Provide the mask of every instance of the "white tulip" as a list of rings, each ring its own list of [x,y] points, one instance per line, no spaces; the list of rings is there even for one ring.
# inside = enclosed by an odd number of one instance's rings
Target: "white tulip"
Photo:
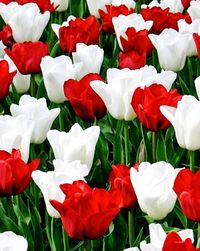
[[[131,168],[130,177],[131,175],[131,181],[134,188],[139,205],[142,211],[152,218],[156,220],[160,220],[166,217],[168,213],[172,211],[175,205],[176,199],[177,197],[173,189],[174,181],[178,172],[182,169],[174,169],[169,163],[162,161],[151,164],[148,162],[143,162],[139,165],[138,172],[135,168]]]
[[[21,94],[22,93],[24,93],[28,91],[30,87],[31,75],[29,74],[25,75],[21,74],[12,60],[6,55],[5,54],[4,59],[8,62],[9,66],[9,68],[12,72],[13,71],[17,70],[17,72],[13,79],[13,84],[15,87],[17,92]],[[12,92],[12,90],[13,88],[11,84],[10,88]]]
[[[117,6],[124,5],[130,9],[130,8],[134,8],[133,9],[137,6],[136,5],[135,1],[131,0],[112,0],[112,5]]]
[[[28,244],[27,240],[23,237],[19,235],[16,235],[14,232],[10,231],[5,231],[7,232],[0,233],[0,243],[1,243],[0,247],[0,251],[27,251],[28,248]]]
[[[110,114],[115,118],[121,120],[123,119],[127,121],[134,119],[136,115],[131,105],[132,96],[137,87],[141,87],[148,86],[156,82],[163,85],[169,90],[176,77],[176,74],[172,72],[168,71],[162,71],[161,73],[157,73],[156,69],[152,66],[146,66],[137,70],[123,69],[121,70],[113,68],[114,69],[108,69],[107,74],[107,79],[108,85],[101,81],[92,81],[90,85],[95,92],[99,95],[104,102]]]
[[[52,2],[56,8],[57,7],[55,11],[62,12],[62,11],[66,11],[67,9],[69,4],[69,0],[51,0],[51,4]]]
[[[120,40],[120,36],[121,36],[127,39],[126,30],[130,27],[134,27],[136,30],[137,31],[145,29],[148,30],[152,27],[153,23],[153,21],[145,21],[142,16],[141,14],[134,13],[126,16],[124,15],[120,15],[117,17],[113,17],[112,20],[118,43],[121,49],[123,50],[123,48]]]
[[[182,4],[182,1],[180,0],[161,0],[160,3],[162,7],[163,5],[163,8],[169,8],[171,13],[183,12],[184,8]]]
[[[47,138],[53,150],[55,158],[57,159],[61,159],[66,164],[71,162],[75,160],[80,160],[82,164],[86,164],[89,170],[90,170],[92,165],[95,149],[96,144],[100,133],[100,128],[97,126],[92,126],[84,130],[82,129],[78,123],[77,123],[72,126],[72,127],[69,132],[62,132],[55,130],[50,130],[47,134]]]
[[[195,98],[194,96],[188,95],[184,95],[183,97],[178,103],[176,108],[168,106],[161,106],[160,110],[161,110],[162,114],[170,121],[174,128],[177,141],[180,146],[180,147],[188,149],[193,151],[199,149],[200,149],[200,112],[199,114],[200,106],[200,101]]]
[[[62,203],[65,199],[65,195],[60,188],[61,183],[62,184],[67,184],[65,183],[72,184],[74,181],[79,180],[84,180],[84,176],[88,175],[88,169],[86,165],[82,165],[79,160],[71,162],[72,163],[66,164],[62,162],[64,161],[56,159],[58,160],[54,160],[55,171],[41,172],[43,171],[37,170],[32,172],[32,177],[34,181],[40,189],[44,197],[44,199],[46,206],[48,214],[52,217],[59,218],[60,216],[59,212],[51,205],[50,200],[56,200]]]
[[[0,150],[4,150],[11,153],[13,148],[14,149],[18,149],[20,150],[22,155],[22,159],[26,162],[28,161],[29,155],[29,151],[31,138],[34,126],[33,122],[27,119],[23,116],[11,117],[13,116],[5,115],[1,115],[0,118]]]
[[[20,97],[19,105],[13,104],[11,104],[10,109],[10,111],[13,117],[15,117],[21,115],[25,116],[28,119],[34,124],[34,127],[31,139],[31,143],[40,144],[46,139],[47,130],[48,131],[49,131],[55,119],[59,114],[60,112],[60,108],[56,108],[51,110],[49,110],[47,106],[46,99],[44,98],[37,99],[28,95],[24,95]]]
[[[189,14],[192,20],[193,21],[197,19],[200,19],[200,1],[191,1],[190,4],[189,9],[188,7],[187,11]]]
[[[178,71],[182,70],[185,64],[186,57],[188,54],[188,34],[184,34],[180,33],[173,29],[164,29],[160,35],[158,35],[150,34],[149,37],[152,43],[156,49],[158,54],[158,57],[161,68],[165,69],[166,70]]]
[[[161,224],[157,224],[153,223],[149,225],[150,239],[150,243],[145,242],[147,241],[142,241],[140,244],[140,250],[137,248],[136,247],[132,248],[125,249],[124,251],[161,251],[163,247],[165,239],[166,239],[167,235],[163,229]],[[189,229],[186,229],[182,230],[177,233],[182,240],[183,241],[184,241],[188,238],[190,238],[193,243],[194,241],[193,230]]]
[[[53,102],[58,103],[62,103],[67,100],[67,99],[64,94],[64,88],[63,90],[64,82],[70,79],[75,79],[78,71],[79,71],[82,66],[82,64],[74,64],[73,66],[71,59],[67,56],[62,55],[55,58],[48,56],[43,57],[40,65],[44,81],[44,83],[47,93],[49,99]]]
[[[72,54],[73,62],[76,64],[81,64],[81,68],[77,74],[77,79],[79,79],[79,80],[86,75],[90,73],[100,73],[100,69],[103,61],[104,54],[104,50],[102,49],[97,45],[86,45],[83,43],[78,43],[76,46],[76,52],[73,52]]]
[[[98,10],[100,9],[104,11],[106,11],[106,5],[110,5],[112,4],[112,0],[86,0],[90,14],[90,15],[94,15],[96,18],[100,18]]]
[[[0,3],[0,14],[5,22],[5,23],[10,25],[12,29],[13,37],[16,42],[34,41],[38,41],[40,38],[42,34],[44,29],[49,21],[50,15],[49,11],[47,11],[42,14],[41,15],[40,10],[37,4],[32,3],[28,3],[23,5],[19,5],[19,4],[15,2],[12,2],[7,5]]]

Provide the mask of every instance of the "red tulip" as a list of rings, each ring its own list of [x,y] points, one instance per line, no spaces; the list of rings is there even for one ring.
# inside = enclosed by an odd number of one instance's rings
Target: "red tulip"
[[[2,30],[1,32],[0,30],[0,39],[3,43],[5,46],[10,47],[14,44],[14,38],[13,40],[12,30],[10,26],[11,25],[5,25]]]
[[[100,31],[99,26],[97,19],[93,16],[89,16],[87,19],[77,18],[76,19],[69,22],[69,26],[64,26],[59,29],[59,37],[61,49],[65,52],[68,52],[70,55],[76,48],[76,44],[79,43],[84,43],[87,45],[93,44],[97,44],[99,40],[99,35]]]
[[[103,80],[99,74],[91,73],[85,76],[79,81],[78,81],[71,79],[67,81],[65,81],[64,86],[64,93],[67,98],[72,106],[77,116],[86,121],[90,120],[94,121],[95,118],[99,119],[103,117],[104,116],[106,112],[106,108],[104,103],[102,100],[90,86],[90,82],[95,80],[99,80],[103,81]]]
[[[178,174],[175,180],[173,188],[177,195],[183,212],[189,220],[196,221],[200,222],[200,182],[199,184],[200,176],[200,170],[195,173],[195,174],[191,171],[188,169],[182,169]]]
[[[14,1],[12,0],[0,0],[0,3],[3,3],[7,5],[8,4]]]
[[[13,150],[11,154],[5,151],[0,150],[0,196],[7,196],[16,195],[22,193],[26,188],[29,184],[31,180],[31,173],[38,168],[40,161],[39,159],[34,159],[31,163],[27,165],[21,158],[21,154],[19,150]]]
[[[111,184],[111,188],[114,189],[119,189],[121,192],[122,201],[120,207],[125,208],[134,208],[136,201],[136,195],[131,182],[130,177],[130,168],[124,165],[120,164],[116,165],[112,165],[112,170],[109,177],[109,183]]]
[[[10,58],[11,58],[18,69],[22,74],[28,74],[39,73],[41,72],[40,65],[42,57],[49,55],[48,49],[48,45],[45,43],[38,41],[36,42],[31,42],[17,43],[13,45],[12,50],[6,49],[5,50],[5,51]]]
[[[190,6],[190,2],[193,0],[181,0],[182,4],[185,10],[186,9]]]
[[[181,238],[178,234],[179,233],[174,232],[170,232],[167,236],[164,242],[164,244],[162,250],[163,251],[199,251],[200,249],[200,248],[197,249],[194,247],[190,238],[183,240]]]
[[[160,129],[165,129],[170,126],[170,122],[164,117],[160,111],[160,106],[163,105],[167,105],[175,107],[177,106],[177,103],[182,97],[177,91],[176,89],[172,90],[168,92],[164,86],[162,85],[157,84],[153,84],[148,87],[143,88],[137,88],[133,95],[132,99],[131,104],[139,120],[146,129],[153,131],[157,131]]]
[[[199,33],[194,33],[193,36],[194,41],[196,45],[198,56],[200,59],[200,35],[197,34]]]
[[[132,69],[130,70],[138,69],[145,66],[146,64],[146,54],[144,53],[140,54],[136,51],[130,51],[126,53],[119,52],[119,67],[120,69],[127,68]]]
[[[42,13],[46,11],[53,12],[54,12],[57,6],[54,6],[53,2],[52,4],[50,0],[15,0],[19,3],[17,4],[23,5],[29,3],[36,3],[40,9]]]
[[[108,33],[114,33],[114,29],[112,21],[113,16],[114,17],[118,17],[120,15],[124,15],[126,16],[132,14],[130,13],[134,13],[134,9],[130,8],[130,10],[127,6],[123,5],[118,6],[110,5],[106,5],[106,8],[107,12],[102,11],[104,10],[99,9],[99,14],[102,21],[102,30]]]
[[[18,71],[9,72],[9,66],[7,61],[5,60],[1,60],[0,63],[0,94],[0,100],[3,100],[9,93],[9,88],[12,83],[12,81],[17,72]]]
[[[75,181],[72,185],[68,184],[60,186],[62,190],[66,193],[66,200],[62,203],[54,200],[50,201],[53,206],[58,210],[61,215],[61,219],[65,230],[69,236],[74,239],[80,240],[89,239],[94,239],[99,238],[106,234],[107,231],[110,224],[119,212],[120,210],[118,205],[120,201],[120,195],[117,190],[113,191],[107,191],[103,189],[96,188],[92,189],[83,181]],[[65,190],[65,185],[67,187]]]

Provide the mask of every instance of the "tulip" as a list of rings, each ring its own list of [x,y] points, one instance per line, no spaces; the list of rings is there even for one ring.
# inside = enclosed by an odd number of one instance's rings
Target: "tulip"
[[[51,0],[51,4],[52,2],[56,8],[57,7],[55,10],[55,11],[60,12],[66,11],[68,9],[69,1],[70,0]]]
[[[5,115],[1,115],[0,118],[0,150],[4,150],[11,153],[12,149],[19,149],[21,153],[23,161],[27,162],[29,157],[29,152],[30,142],[34,125],[32,121],[28,120],[23,116],[11,117],[13,116]]]
[[[59,24],[51,24],[52,29],[55,33],[58,38],[59,38],[59,30],[61,27],[65,27],[69,26],[69,22],[72,20],[74,20],[77,18],[74,16],[70,15],[67,19],[67,21],[64,21],[61,25]]]
[[[60,202],[63,202],[65,198],[65,194],[62,191],[59,186],[64,183],[66,183],[70,184],[77,180],[84,180],[84,177],[88,175],[89,171],[88,167],[85,165],[80,163],[79,159],[73,162],[66,164],[61,160],[57,159],[53,161],[54,168],[55,166],[55,171],[41,172],[43,171],[37,170],[32,173],[32,177],[37,186],[39,187],[43,195],[45,202],[48,214],[52,217],[58,218],[60,217],[60,213],[51,205],[49,201],[52,200],[56,200]]]
[[[5,50],[6,53],[12,60],[21,74],[27,74],[40,73],[41,71],[40,65],[42,58],[48,55],[49,54],[48,49],[48,45],[44,43],[40,42],[26,42],[22,43],[17,43],[13,45],[12,50],[6,49]]]
[[[22,93],[24,93],[28,91],[30,87],[31,75],[24,75],[19,72],[16,66],[12,60],[6,55],[5,55],[4,59],[8,62],[9,66],[9,68],[13,71],[17,71],[17,72],[13,79],[13,83],[10,87],[11,92],[12,90],[14,85],[17,92],[21,94]]]
[[[7,196],[16,195],[21,193],[24,191],[31,181],[31,173],[38,168],[40,161],[40,159],[36,159],[27,165],[21,158],[21,154],[19,150],[12,150],[11,154],[5,151],[1,150],[0,151],[0,171],[1,169],[0,176],[0,197]]]
[[[168,237],[169,233],[168,236],[163,229],[161,224],[157,224],[153,223],[149,225],[150,239],[150,243],[145,242],[147,241],[142,241],[140,244],[140,250],[137,248],[136,247],[132,248],[125,249],[124,251],[161,251],[163,250],[163,246],[165,241]],[[189,240],[192,242],[194,241],[193,232],[191,229],[186,229],[182,230],[177,233],[176,233],[182,241]],[[174,250],[172,249],[167,249],[170,250]],[[170,234],[173,233],[172,231]]]
[[[200,131],[200,114],[199,116],[200,102],[196,98],[190,95],[184,95],[181,101],[178,102],[177,108],[176,108],[169,106],[161,106],[161,111],[164,116],[170,121],[174,128],[177,141],[180,147],[185,148],[189,150],[194,151],[200,148],[200,137],[199,139]]]
[[[100,28],[97,20],[94,16],[90,16],[85,19],[79,18],[74,19],[76,20],[71,20],[70,19],[69,24],[66,28],[66,26],[60,27],[59,32],[59,39],[61,48],[64,52],[68,52],[70,55],[74,50],[75,52],[76,44],[79,43],[84,43],[88,45],[93,44],[97,44],[99,40]]]
[[[189,14],[192,20],[193,21],[197,19],[200,19],[200,2],[198,1],[191,1],[190,4],[189,9],[188,7],[187,11]]]
[[[162,161],[151,164],[148,162],[144,162],[139,165],[138,170],[132,167],[130,173],[131,177],[131,181],[136,194],[137,199],[141,210],[149,216],[156,220],[160,220],[166,217],[168,213],[170,213],[174,208],[177,196],[173,190],[173,186],[176,176],[180,169],[174,169],[169,163]]]
[[[22,95],[19,101],[19,105],[13,104],[11,104],[10,109],[11,115],[14,117],[21,115],[25,116],[28,120],[32,121],[34,125],[33,131],[31,139],[31,143],[37,144],[41,144],[46,138],[47,131],[49,131],[55,119],[59,114],[60,112],[60,108],[56,108],[51,110],[49,110],[47,106],[46,99],[44,98],[37,99],[28,95]]]
[[[106,9],[106,5],[111,5],[112,1],[113,0],[86,0],[88,8],[89,9],[90,15],[94,15],[96,18],[100,18],[99,12],[97,11],[100,9],[105,11]]]
[[[164,85],[168,89],[170,89],[172,84],[176,77],[176,74],[169,71],[162,71],[161,73],[157,73],[156,69],[152,66],[146,66],[137,70],[122,69],[122,70],[112,68],[114,69],[108,69],[107,74],[107,79],[108,85],[100,81],[94,81],[90,84],[94,91],[101,97],[105,104],[107,109],[111,115],[115,118],[120,120],[125,119],[123,120],[129,121],[137,117],[132,108],[131,103],[132,96],[136,88],[140,86],[142,87],[151,85],[153,83],[158,81]]]
[[[53,102],[58,103],[62,103],[67,100],[64,94],[63,86],[65,81],[69,79],[75,79],[77,76],[78,72],[82,66],[82,64],[81,63],[75,64],[73,66],[71,59],[67,56],[62,55],[60,56],[55,58],[49,57],[51,56],[46,56],[42,59],[41,64],[40,64],[44,81],[44,83],[47,93],[49,99]]]
[[[77,181],[70,185],[66,184],[62,185],[61,188],[66,195],[66,197],[63,203],[61,203],[55,200],[50,201],[53,206],[59,211],[61,215],[61,219],[65,230],[69,236],[69,237],[77,240],[92,239],[96,239],[101,237],[106,234],[109,226],[112,221],[120,211],[118,204],[120,200],[118,190],[114,191],[107,191],[104,189],[97,188],[91,189],[85,182],[81,181]]]
[[[146,63],[146,54],[145,52],[141,53],[141,54],[136,51],[133,51],[135,50],[124,53],[120,52],[119,55],[119,68],[121,69],[128,68],[132,70],[139,69],[142,67],[144,67]]]
[[[7,250],[18,251],[18,250],[23,251],[27,251],[28,247],[28,243],[26,239],[23,237],[19,235],[16,235],[14,232],[10,231],[5,231],[7,232],[0,233],[0,241],[1,245],[0,250],[3,251]]]
[[[98,74],[93,73],[89,74],[88,74],[79,81],[73,80],[71,79],[67,81],[65,81],[64,86],[64,91],[65,95],[69,101],[77,116],[86,121],[94,121],[96,117],[98,119],[99,119],[106,115],[106,108],[102,100],[91,87],[90,83],[95,80],[102,80],[101,76]]]
[[[30,3],[23,5],[22,6],[15,2],[13,2],[7,5],[1,3],[0,6],[0,14],[7,25],[8,24],[9,24],[12,30],[13,37],[16,42],[21,42],[30,41],[34,42],[39,40],[48,22],[50,17],[50,13],[48,12],[43,13],[45,14],[41,14],[39,8],[36,4]]]
[[[53,0],[52,1],[52,2],[49,0],[15,0],[19,3],[17,4],[24,5],[28,3],[33,3],[37,4],[37,5],[42,13],[46,12],[46,11],[50,12],[54,12],[56,8],[55,3],[54,5]]]
[[[194,32],[193,37],[195,44],[197,52],[198,57],[200,58],[200,35],[197,34],[199,33],[195,33]]]
[[[130,168],[124,165],[119,165],[121,164],[117,165],[112,165],[112,169],[109,176],[109,182],[111,185],[111,189],[117,189],[121,191],[122,204],[121,207],[124,208],[134,208],[136,201],[136,197],[135,192],[132,185],[130,178]]]
[[[60,159],[64,161],[66,164],[71,162],[75,160],[80,160],[82,164],[86,164],[90,170],[92,165],[95,149],[96,144],[99,136],[100,130],[101,129],[97,126],[92,126],[84,130],[81,127],[78,123],[77,123],[73,125],[71,129],[68,133],[64,132],[60,132],[56,130],[50,130],[47,134],[47,138],[53,150],[56,159]]]
[[[13,38],[12,30],[10,26],[11,25],[5,25],[2,30],[1,32],[0,30],[0,40],[2,40],[3,44],[6,46],[11,47],[14,43],[15,42]]]
[[[132,99],[131,104],[139,120],[146,129],[157,132],[159,129],[163,130],[170,126],[170,123],[164,116],[160,111],[160,106],[163,105],[169,105],[173,107],[176,107],[179,100],[181,100],[182,96],[178,93],[176,89],[174,89],[168,92],[164,86],[157,84],[152,84],[151,86],[147,87],[144,88],[144,91],[141,87],[137,88],[133,95]]]
[[[126,30],[130,27],[134,27],[136,31],[143,30],[145,29],[148,30],[150,29],[153,23],[153,21],[149,21],[145,22],[141,14],[134,13],[127,16],[121,15],[120,15],[117,17],[113,17],[112,21],[116,35],[118,43],[121,49],[123,49],[122,46],[120,39],[121,36],[125,38],[125,39],[127,38],[126,34]]]
[[[193,172],[188,169],[184,169],[180,171],[175,180],[173,188],[177,195],[183,212],[188,219],[194,221],[200,221],[200,214],[199,209],[200,205],[199,198],[200,186],[199,181],[200,175],[200,171],[198,171],[194,174]]]
[[[185,64],[186,57],[188,54],[188,34],[183,34],[179,33],[173,29],[166,29],[159,35],[150,34],[149,37],[152,43],[156,49],[158,54],[159,63],[161,67],[162,68],[166,70],[178,71],[182,70]],[[176,52],[176,57],[174,56],[175,54]]]
[[[9,88],[12,83],[13,79],[16,74],[16,71],[14,71],[10,72],[9,66],[6,60],[1,60],[0,63],[0,73],[1,71],[0,78],[0,101],[4,99],[9,93]]]
[[[73,52],[72,55],[73,60],[74,64],[79,64],[82,66],[80,70],[77,73],[77,78],[80,79],[86,75],[90,73],[100,73],[100,71],[104,56],[104,50],[102,49],[97,45],[88,45],[88,46],[82,43],[78,43],[76,46],[76,52]]]

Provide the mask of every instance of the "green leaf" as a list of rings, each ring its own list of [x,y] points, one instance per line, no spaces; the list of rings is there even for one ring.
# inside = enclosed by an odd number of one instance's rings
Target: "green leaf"
[[[174,208],[174,211],[177,216],[181,222],[184,228],[187,228],[187,218],[183,213],[179,205],[178,206],[177,202]]]
[[[166,143],[162,133],[162,131],[158,131],[160,132],[157,132],[157,139],[156,154],[156,160],[159,161],[168,161],[166,150]]]

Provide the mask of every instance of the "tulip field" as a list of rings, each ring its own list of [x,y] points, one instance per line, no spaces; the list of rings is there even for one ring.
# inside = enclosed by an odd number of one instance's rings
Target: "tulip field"
[[[200,251],[200,82],[200,0],[20,0],[0,0],[0,251]]]

